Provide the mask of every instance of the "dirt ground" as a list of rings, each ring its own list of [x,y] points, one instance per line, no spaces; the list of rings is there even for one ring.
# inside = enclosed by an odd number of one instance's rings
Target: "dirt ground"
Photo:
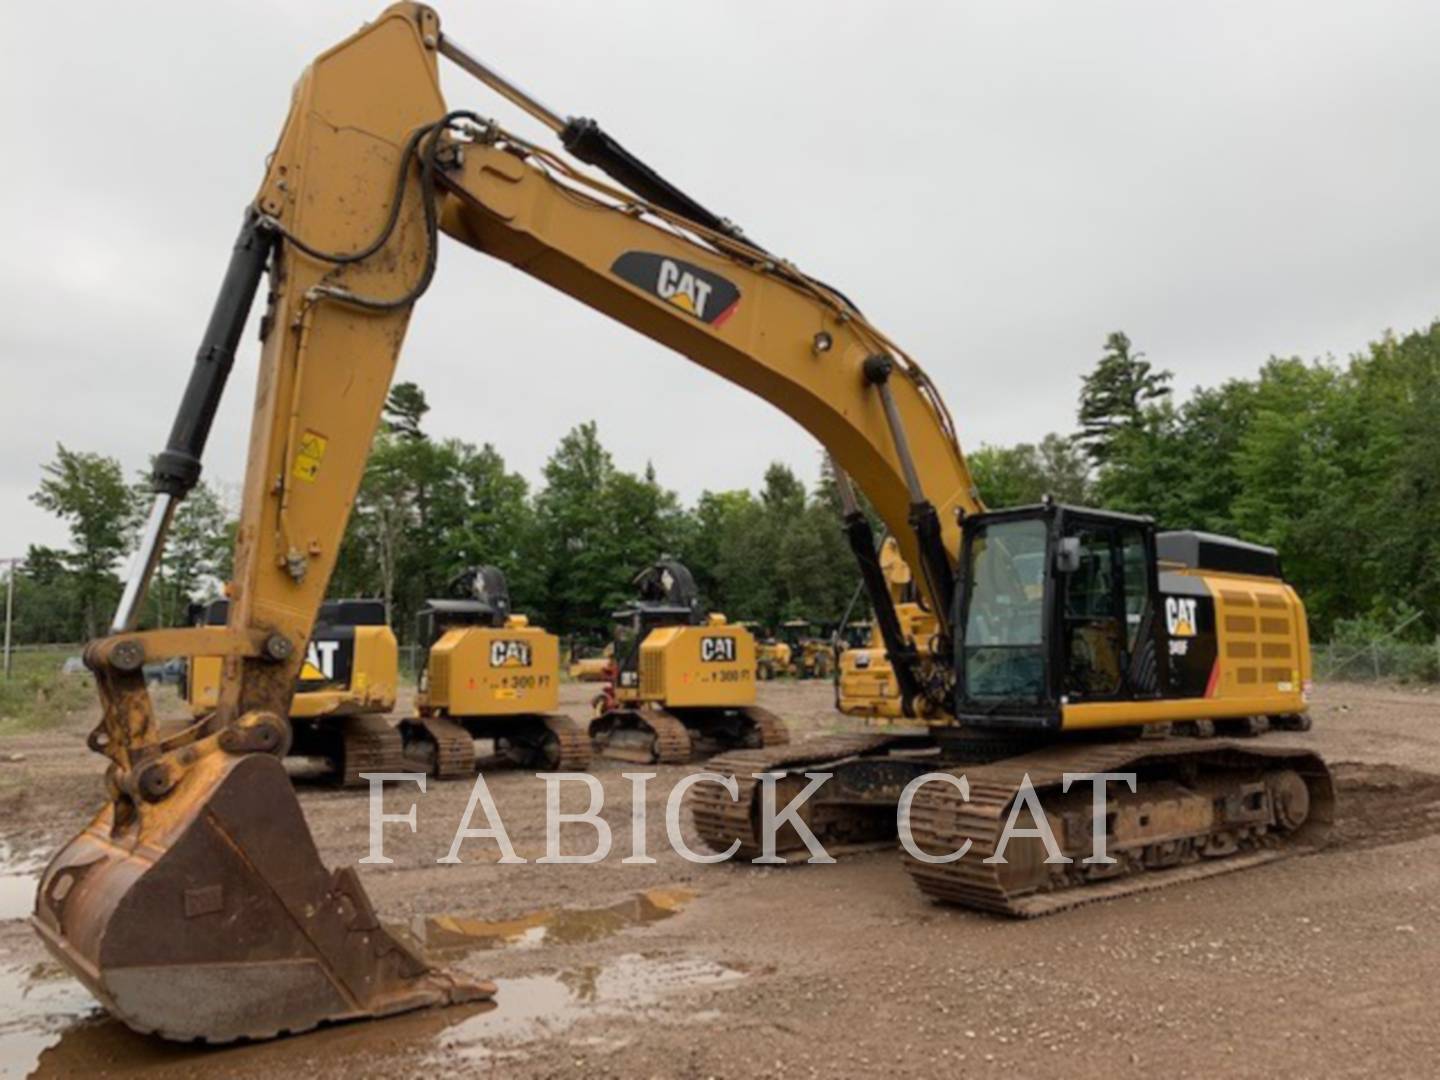
[[[622,864],[631,831],[629,765],[599,763],[618,851],[600,865],[496,865],[494,844],[470,840],[458,865],[439,865],[470,796],[468,783],[438,785],[419,799],[419,833],[391,827],[384,840],[394,865],[358,867],[382,917],[411,930],[452,969],[499,982],[497,1009],[464,1007],[330,1029],[269,1043],[205,1050],[138,1037],[105,1016],[45,953],[26,922],[38,868],[98,801],[102,763],[82,743],[94,715],[75,713],[53,732],[0,739],[0,1068],[13,1075],[143,1071],[160,1075],[460,1075],[657,1077],[1023,1075],[1430,1075],[1440,1042],[1433,1016],[1440,950],[1440,694],[1340,685],[1319,688],[1313,733],[1269,737],[1308,742],[1336,765],[1341,800],[1335,841],[1323,853],[1022,923],[935,905],[919,896],[892,850],[855,854],[829,866],[691,865],[670,850],[663,825],[664,796],[687,769],[661,767],[647,794],[649,865]],[[355,865],[368,851],[367,799],[300,777],[300,796],[326,863]],[[530,860],[544,853],[544,784],[532,775],[502,771],[487,778],[516,849]],[[763,684],[761,699],[803,734],[851,726],[831,708],[829,684]],[[589,850],[594,830],[566,827],[566,851]],[[582,717],[586,687],[569,686],[566,709]],[[412,795],[396,788],[387,805],[402,811]],[[584,808],[586,795],[569,792],[565,808]]]

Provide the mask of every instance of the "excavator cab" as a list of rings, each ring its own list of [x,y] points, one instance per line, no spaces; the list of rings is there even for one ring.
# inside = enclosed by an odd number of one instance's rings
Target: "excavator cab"
[[[638,596],[633,604],[613,613],[616,629],[616,646],[617,686],[622,691],[638,689],[641,648],[651,631],[662,627],[702,625],[705,619],[700,603],[699,591],[689,570],[677,560],[662,558],[639,574],[634,580]]]
[[[1063,707],[1069,704],[1142,701],[1160,697],[1165,656],[1159,640],[1160,622],[1155,616],[1158,587],[1155,528],[1150,518],[1051,504],[975,515],[964,522],[955,619],[957,714],[963,724],[1048,729],[1061,727]]]

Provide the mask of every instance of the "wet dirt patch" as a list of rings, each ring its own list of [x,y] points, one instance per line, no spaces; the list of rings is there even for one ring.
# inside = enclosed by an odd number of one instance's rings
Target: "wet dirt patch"
[[[525,1045],[555,1038],[585,1019],[624,1017],[639,1023],[684,1023],[705,1015],[676,1006],[665,1000],[689,990],[724,987],[744,978],[744,971],[700,958],[663,959],[627,954],[606,963],[565,970],[556,973],[497,980],[496,1009],[454,1025],[439,1039],[442,1049],[470,1058],[500,1058],[523,1055]],[[602,1042],[587,1040],[585,1045],[602,1049],[617,1049],[629,1040],[623,1035],[613,1035]]]
[[[1440,775],[1397,766],[1343,762],[1331,765],[1336,787],[1337,808],[1331,848],[1367,848],[1407,842],[1440,833]]]
[[[44,962],[24,967],[0,966],[0,1076],[26,1077],[36,1067],[45,1051],[59,1041],[64,1031],[78,1020],[96,1014],[100,1008],[87,991],[57,964]]]
[[[32,913],[40,874],[44,864],[42,859],[35,855],[18,855],[7,845],[0,845],[0,920],[27,918]]]
[[[627,928],[652,924],[674,916],[696,897],[694,890],[678,887],[646,890],[614,905],[602,908],[565,908],[541,910],[512,920],[490,921],[453,916],[436,916],[417,918],[412,929],[426,950],[438,956],[473,950],[511,947],[534,948],[543,945],[581,944],[601,940]]]

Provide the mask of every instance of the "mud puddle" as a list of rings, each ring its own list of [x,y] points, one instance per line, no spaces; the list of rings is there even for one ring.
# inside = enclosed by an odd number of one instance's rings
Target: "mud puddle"
[[[457,1023],[440,1037],[441,1049],[468,1058],[499,1058],[523,1056],[525,1045],[561,1036],[582,1020],[624,1017],[641,1024],[705,1022],[715,1015],[668,1005],[666,999],[689,990],[726,987],[744,978],[744,971],[708,960],[693,958],[652,958],[628,953],[604,964],[580,967],[555,973],[497,980],[496,1009]],[[577,1044],[603,1051],[619,1049],[631,1041],[627,1035],[577,1040]]]
[[[0,920],[27,918],[32,913],[40,874],[44,866],[44,860],[37,855],[18,855],[7,844],[0,844]]]
[[[98,1007],[87,991],[57,964],[45,962],[24,967],[0,966],[0,1077],[24,1077],[36,1067],[45,1051],[60,1041],[64,1031],[79,1020],[97,1012]]]
[[[515,948],[534,948],[544,945],[582,944],[603,939],[630,927],[649,925],[673,917],[696,897],[695,891],[682,887],[646,890],[609,907],[588,909],[580,908],[545,909],[512,920],[488,921],[452,916],[435,916],[416,919],[411,929],[427,951],[440,955],[480,949]]]

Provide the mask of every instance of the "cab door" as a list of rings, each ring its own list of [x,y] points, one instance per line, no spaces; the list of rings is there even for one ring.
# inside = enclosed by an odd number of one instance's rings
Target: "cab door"
[[[1157,666],[1156,571],[1152,528],[1135,520],[1072,519],[1066,525],[1069,570],[1061,576],[1060,626],[1062,694],[1067,702],[1126,700],[1157,696],[1159,684]]]

